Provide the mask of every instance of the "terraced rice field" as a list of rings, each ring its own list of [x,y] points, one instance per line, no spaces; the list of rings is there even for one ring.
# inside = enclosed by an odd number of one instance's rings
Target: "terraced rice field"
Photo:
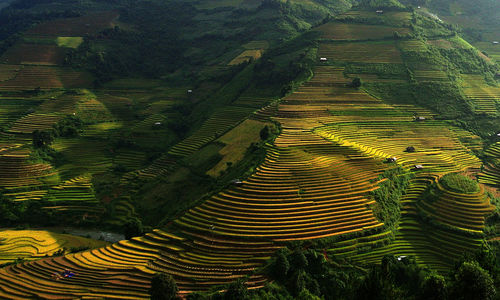
[[[0,100],[0,126],[8,126],[16,120],[29,113],[34,105],[36,105],[40,102],[36,101],[32,101],[25,99],[17,99],[4,99]]]
[[[498,114],[498,109],[500,106],[500,88],[494,86],[488,85],[485,81],[484,77],[477,75],[463,75],[463,90],[468,99],[472,102],[475,107],[475,111],[478,113],[482,113],[494,115]]]
[[[255,174],[249,178],[239,187],[232,188],[213,197],[202,205],[191,210],[184,216],[174,222],[178,225],[200,230],[212,227],[215,234],[226,236],[264,238],[276,241],[289,241],[324,237],[374,228],[382,225],[366,207],[370,202],[363,195],[375,188],[368,180],[376,178],[383,166],[372,160],[347,149],[337,148],[319,137],[300,130],[284,130],[276,142],[276,148],[272,150],[267,159],[257,170]]]
[[[266,260],[282,241],[317,238],[380,228],[383,224],[376,220],[368,206],[371,202],[366,196],[367,192],[376,188],[375,178],[385,169],[385,165],[360,153],[355,149],[332,143],[313,133],[311,129],[319,124],[318,113],[328,120],[335,117],[323,112],[328,106],[343,103],[349,106],[348,99],[358,99],[364,105],[381,105],[379,101],[359,92],[349,91],[341,87],[346,80],[340,77],[337,70],[321,68],[310,85],[287,98],[277,111],[284,130],[270,150],[265,162],[253,175],[238,186],[234,186],[215,196],[202,205],[193,209],[173,224],[180,236],[159,231],[96,250],[54,258],[49,258],[5,268],[0,271],[1,293],[24,297],[35,295],[46,298],[66,295],[117,298],[146,298],[151,275],[160,270],[174,275],[182,293],[208,288],[213,285],[225,283],[249,274]],[[78,275],[73,280],[53,282],[51,273],[68,267]],[[267,280],[259,275],[251,275],[247,283],[250,288],[261,287]],[[337,85],[342,96],[323,93],[323,86]],[[212,122],[235,122],[214,117]],[[309,89],[313,97],[303,97],[302,93]],[[338,83],[332,82],[330,74],[338,75]],[[224,116],[233,115],[242,109],[238,108],[230,114],[225,111]],[[245,110],[243,116],[248,116],[255,109]]]
[[[63,116],[59,114],[53,113],[33,113],[25,116],[14,122],[12,126],[10,127],[9,132],[13,133],[26,134],[30,134],[36,130],[42,130],[51,129],[53,125],[57,123]]]
[[[442,173],[464,170],[470,168],[479,168],[481,164],[479,159],[470,154],[470,150],[460,142],[459,136],[465,133],[458,129],[449,129],[446,124],[437,121],[415,122],[411,121],[407,122],[382,121],[380,122],[363,122],[329,125],[315,130],[318,134],[337,143],[354,147],[368,155],[382,158],[397,157],[399,163],[408,168],[414,165],[422,165],[427,171]],[[416,151],[411,153],[405,152],[407,147],[414,147]]]
[[[38,88],[45,90],[51,89],[84,87],[89,85],[91,81],[91,76],[87,73],[68,69],[45,66],[40,66],[26,65],[18,71],[16,77],[0,82],[0,91],[17,91],[32,90]]]
[[[352,40],[376,40],[388,38],[393,38],[395,31],[402,35],[410,34],[409,28],[371,25],[360,24],[342,23],[327,23],[315,29],[321,32],[321,38],[335,41]]]
[[[413,72],[414,76],[417,81],[445,81],[449,80],[447,73],[441,70],[414,70]]]
[[[97,204],[98,201],[96,200],[91,181],[91,177],[88,175],[86,176],[82,176],[76,177],[66,181],[61,184],[56,186],[52,186],[48,191],[44,198],[44,200],[52,202],[56,205],[61,205],[61,203],[71,203],[71,205],[75,205],[76,203],[85,202],[84,204]]]
[[[458,228],[461,230],[473,232],[481,234],[483,232],[485,224],[485,218],[495,210],[495,206],[491,205],[489,200],[486,196],[483,189],[477,193],[469,194],[458,193],[448,190],[438,183],[436,184],[440,192],[440,196],[438,200],[433,202],[424,200],[417,203],[417,207],[425,214],[437,220],[437,222]]]
[[[0,269],[0,298],[73,298],[146,299],[152,275],[160,271],[173,275],[179,287],[181,296],[245,277],[248,288],[261,288],[268,279],[255,272],[285,242],[329,237],[358,232],[362,237],[337,243],[327,253],[365,262],[377,262],[386,253],[417,256],[417,261],[444,271],[462,251],[478,247],[481,240],[464,236],[458,232],[446,232],[418,222],[416,216],[427,209],[437,221],[464,231],[480,231],[490,207],[483,194],[459,195],[443,190],[442,198],[433,203],[418,202],[426,187],[445,173],[479,168],[480,162],[469,150],[481,148],[472,134],[451,127],[444,122],[431,120],[433,113],[411,105],[390,105],[364,92],[345,85],[352,80],[344,77],[342,67],[319,66],[314,69],[314,77],[293,93],[258,110],[257,102],[270,100],[239,97],[240,103],[218,110],[194,133],[148,167],[132,174],[125,180],[133,180],[135,176],[151,177],[165,174],[175,167],[178,159],[191,155],[247,118],[280,122],[282,132],[268,148],[266,159],[249,178],[229,187],[188,211],[165,229],[96,249],[59,257],[49,257]],[[92,190],[85,174],[106,170],[113,163],[138,164],[137,153],[111,153],[104,143],[89,138],[57,140],[53,148],[66,154],[75,165],[62,165],[58,170],[67,181],[49,190],[34,190],[29,193],[12,190],[7,197],[21,201],[25,197],[54,199],[53,210],[85,212],[86,206],[64,203],[80,198],[90,202]],[[414,164],[422,164],[425,171],[417,174],[405,196],[401,199],[403,215],[394,244],[389,245],[390,233],[371,211],[373,202],[368,193],[378,188],[377,177],[393,165],[383,163],[386,157],[398,156],[398,164],[410,169]],[[329,43],[320,45],[319,56],[338,62],[401,63],[401,56],[394,43]],[[23,168],[32,170],[28,185],[37,185],[40,177],[47,176],[51,171],[26,162],[26,157],[11,151],[0,156],[0,172],[17,180],[16,172],[27,173]],[[131,98],[123,97],[127,91],[118,89],[99,98],[111,112],[119,112],[129,117]],[[118,207],[120,217],[109,221],[117,223],[135,213],[124,197]],[[76,274],[75,278],[54,280],[52,274],[68,268]],[[414,122],[412,112],[429,119],[424,122]],[[358,253],[363,247],[380,247],[368,253]],[[156,119],[154,114],[138,126],[146,126]],[[0,174],[0,186],[23,186],[16,182],[4,184]],[[404,153],[407,146],[415,146],[415,153]],[[81,148],[90,149],[83,155],[77,154]],[[453,218],[443,219],[448,212],[452,212]]]
[[[65,53],[65,49],[61,48],[56,45],[32,44],[23,43],[19,43],[8,49],[0,59],[1,62],[11,64],[45,65],[62,65],[64,61]]]
[[[499,62],[500,60],[500,47],[499,45],[495,45],[490,42],[476,42],[478,43],[474,43],[474,46],[481,50],[486,52],[487,53],[489,58],[493,59],[494,61]]]
[[[247,119],[230,131],[215,141],[221,143],[225,146],[218,153],[223,157],[213,168],[205,173],[213,177],[217,177],[230,166],[227,164],[235,165],[244,158],[245,154],[252,143],[257,143],[261,140],[260,131],[267,125],[271,132],[274,128],[274,124]]]
[[[0,82],[9,80],[15,78],[15,77],[19,72],[22,68],[23,67],[19,65],[5,64],[0,64]]]
[[[427,47],[425,43],[419,40],[407,40],[399,42],[399,48],[400,46],[403,51],[426,51],[427,49]]]
[[[114,163],[125,167],[129,169],[137,169],[141,168],[144,164],[146,160],[146,154],[142,152],[131,150],[125,149],[123,150],[119,150],[114,159]]]
[[[86,138],[78,138],[74,139],[58,139],[52,146],[54,149],[62,153],[69,163],[59,166],[58,171],[63,178],[71,179],[72,178],[90,173],[95,174],[101,173],[109,169],[112,165],[112,159],[110,150],[108,144],[103,141],[98,141]],[[81,151],[81,149],[85,149],[85,151]]]
[[[263,41],[252,41],[245,44],[242,47],[249,50],[261,49],[265,49],[269,48],[269,44],[267,41],[261,40]]]
[[[22,150],[17,150],[15,149],[1,152],[0,157],[0,187],[10,189],[19,187],[34,186],[38,186],[42,185],[42,179],[49,177],[55,174],[55,172],[50,164],[44,163],[31,163],[29,160],[29,152]]]
[[[370,63],[402,63],[401,54],[393,42],[382,43],[380,42],[374,43],[341,43],[323,44],[318,53],[320,57],[324,57],[332,61],[347,62]]]
[[[95,34],[106,28],[112,27],[113,22],[119,15],[118,13],[109,11],[75,18],[71,18],[59,19],[43,23],[31,29],[27,33],[28,36],[34,36],[39,37],[43,36],[60,37],[81,37],[86,35]]]
[[[401,200],[403,205],[402,216],[395,239],[394,243],[367,253],[353,255],[353,260],[365,263],[378,263],[383,256],[387,254],[399,256],[413,256],[418,263],[429,266],[443,274],[448,272],[454,261],[462,256],[464,252],[473,251],[481,246],[482,242],[481,237],[474,237],[470,235],[470,221],[480,228],[484,225],[484,218],[492,211],[492,207],[484,197],[484,191],[471,195],[459,194],[440,188],[444,193],[441,198],[434,203],[426,203],[419,200],[421,195],[431,183],[435,183],[438,177],[421,174],[413,180],[406,194]],[[432,209],[437,211],[437,215],[429,216],[456,228],[454,232],[423,223],[417,215],[423,213],[428,213],[427,205],[434,206]],[[331,249],[333,253],[338,255],[339,249]],[[439,214],[446,217],[442,219]]]
[[[481,183],[496,187],[500,187],[500,143],[497,142],[489,147],[485,152],[485,154],[487,157],[487,162],[484,166],[482,172],[477,176],[480,183]]]
[[[173,147],[169,152],[169,154],[183,157],[193,153],[209,142],[217,138],[228,130],[236,125],[252,113],[256,109],[244,107],[228,106],[217,111],[193,134]]]
[[[263,52],[263,50],[259,49],[255,50],[245,50],[240,54],[228,63],[228,65],[232,66],[234,65],[238,65],[242,63],[246,63],[252,59],[258,59],[262,56]]]
[[[55,233],[43,230],[2,230],[0,233],[0,264],[9,263],[14,261],[19,258],[29,260],[39,259],[44,257],[53,255],[55,252],[69,250],[72,248],[86,247],[91,248],[105,247],[107,243],[103,241],[99,241],[66,234]]]
[[[31,298],[35,295],[42,298],[67,297],[103,297],[109,299],[142,299],[149,298],[148,291],[151,276],[156,272],[163,271],[173,275],[181,289],[181,294],[199,290],[205,290],[211,286],[228,282],[249,273],[264,262],[277,247],[267,242],[250,241],[246,242],[233,241],[229,239],[222,239],[209,235],[193,234],[182,237],[158,230],[144,236],[127,241],[122,241],[106,247],[60,257],[47,258],[4,268],[0,274],[0,296],[5,297],[16,297]],[[70,279],[53,280],[52,274],[65,269],[69,269],[77,275]],[[250,276],[246,284],[251,288],[261,287],[265,282],[265,278],[258,276]]]
[[[374,11],[365,11],[351,10],[341,15],[336,18],[336,19],[347,22],[358,21],[362,22],[366,20],[371,20],[376,23],[378,23],[382,20],[389,24],[393,24],[397,26],[408,26],[412,17],[410,12],[385,11],[384,14],[378,14]]]

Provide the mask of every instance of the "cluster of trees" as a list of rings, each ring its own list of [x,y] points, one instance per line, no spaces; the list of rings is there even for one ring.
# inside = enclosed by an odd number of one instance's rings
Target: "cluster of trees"
[[[491,300],[496,298],[500,272],[498,256],[500,252],[496,249],[484,248],[473,254],[466,254],[452,269],[449,274],[440,274],[419,265],[410,257],[384,256],[379,265],[361,267],[346,261],[337,260],[311,249],[307,250],[283,248],[276,253],[264,270],[273,282],[258,290],[247,290],[243,278],[225,287],[220,287],[214,290],[225,290],[225,292],[217,292],[195,293],[188,295],[187,299],[195,300],[256,299],[299,299],[303,300],[338,299],[365,299],[375,300],[398,299],[423,300],[445,300],[449,299],[468,300],[472,299]],[[152,279],[151,295],[153,299],[175,299],[177,288],[172,277],[159,273]]]
[[[32,138],[32,143],[35,148],[45,148],[49,146],[53,142],[56,137],[75,137],[79,135],[82,129],[84,124],[82,120],[76,116],[72,115],[69,115],[59,121],[58,123],[54,124],[52,129],[46,130],[37,130],[33,131]]]
[[[379,189],[378,189],[369,193],[376,201],[374,212],[378,219],[389,227],[393,227],[398,222],[401,215],[400,211],[401,207],[400,200],[410,183],[410,181],[413,177],[413,174],[406,171],[400,167],[387,170],[378,178],[379,180],[386,179],[379,185]]]

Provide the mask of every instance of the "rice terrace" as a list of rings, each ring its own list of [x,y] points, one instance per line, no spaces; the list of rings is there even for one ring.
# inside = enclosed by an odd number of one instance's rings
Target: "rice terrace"
[[[497,59],[500,5],[491,1],[439,0],[288,0],[179,0],[102,1],[0,0],[0,261],[0,299],[446,299],[500,299],[500,70]]]

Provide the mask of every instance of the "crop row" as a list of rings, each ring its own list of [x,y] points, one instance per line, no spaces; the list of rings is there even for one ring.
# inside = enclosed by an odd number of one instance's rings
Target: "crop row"
[[[98,296],[108,298],[130,299],[146,298],[151,276],[156,272],[162,271],[173,275],[183,293],[206,289],[214,285],[227,283],[251,272],[267,258],[276,247],[269,243],[261,242],[233,243],[229,240],[224,240],[202,235],[195,235],[187,239],[161,231],[156,230],[152,233],[127,241],[123,241],[106,247],[60,257],[43,259],[19,265],[10,266],[0,271],[1,291],[7,295],[24,295],[28,297],[36,296],[45,298]],[[67,268],[76,274],[73,278],[54,280],[51,275]],[[261,276],[250,276],[246,284],[251,288],[260,287],[266,280]]]
[[[201,128],[184,140],[174,146],[169,152],[171,155],[182,156],[186,156],[193,153],[209,142],[212,141],[240,122],[251,114],[255,109],[251,108],[231,106],[228,106],[215,112],[208,120],[204,122]]]
[[[468,150],[458,139],[455,133],[458,129],[451,130],[442,123],[433,121],[419,122],[398,122],[387,121],[383,122],[368,122],[346,123],[319,128],[315,131],[322,136],[335,142],[348,146],[354,147],[369,155],[385,158],[394,156],[398,158],[398,162],[409,167],[417,164],[437,172],[446,172],[457,171],[472,167],[479,167],[479,160],[470,154]],[[415,151],[409,152],[404,151],[409,147],[414,147]]]
[[[321,46],[318,52],[319,56],[324,57],[332,61],[366,63],[402,63],[401,55],[394,43],[335,43],[333,44],[326,44]]]
[[[402,35],[408,34],[410,32],[409,28],[373,25],[346,23],[327,23],[316,28],[316,30],[320,31],[322,39],[337,40],[335,41],[348,40],[354,40],[381,39],[393,37],[395,31]]]

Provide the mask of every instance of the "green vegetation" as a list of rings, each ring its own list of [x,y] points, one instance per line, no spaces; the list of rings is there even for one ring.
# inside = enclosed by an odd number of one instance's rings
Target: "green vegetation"
[[[73,48],[74,49],[78,48],[83,42],[83,38],[81,37],[57,37],[57,38],[56,42],[59,47]]]
[[[399,1],[395,0],[367,0],[364,2],[366,2],[365,6],[370,8],[381,9],[403,9],[405,8]]]
[[[239,299],[321,299],[325,297],[331,297],[335,299],[444,299],[496,299],[496,290],[493,279],[499,274],[495,271],[488,271],[492,268],[484,269],[483,263],[489,262],[498,267],[497,250],[491,251],[483,250],[457,261],[453,271],[443,276],[418,265],[412,257],[400,256],[401,257],[385,256],[379,265],[366,268],[362,268],[351,263],[328,258],[324,255],[313,250],[302,250],[298,248],[291,250],[285,248],[276,252],[271,261],[264,270],[276,281],[257,291],[246,291],[241,283],[237,283]],[[232,284],[225,294],[214,293],[196,294],[191,295],[188,299],[226,299],[229,292],[233,293],[236,285]],[[485,255],[493,260],[487,261],[481,258]]]
[[[177,294],[178,290],[177,286],[174,280],[171,276],[164,273],[158,273],[152,278],[151,283],[150,294],[152,300],[170,300],[175,299]]]
[[[463,175],[456,173],[451,173],[453,174],[448,174],[442,177],[438,182],[448,189],[455,192],[460,193],[471,194],[479,192],[479,186],[477,182]]]
[[[401,206],[400,199],[405,193],[413,176],[412,174],[407,172],[401,168],[396,168],[394,169],[390,169],[384,172],[377,180],[384,180],[379,184],[379,188],[371,193],[371,195],[376,201],[374,212],[378,219],[382,221],[387,227],[392,228],[397,224],[400,219],[401,213]]]

